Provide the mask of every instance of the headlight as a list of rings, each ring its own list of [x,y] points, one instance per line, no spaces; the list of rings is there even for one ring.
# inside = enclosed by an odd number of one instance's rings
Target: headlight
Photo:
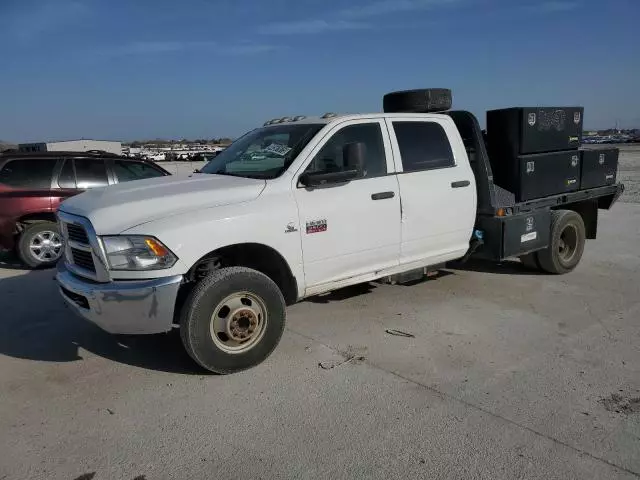
[[[175,264],[177,257],[165,246],[159,241],[153,237],[132,235],[133,236],[105,236],[101,237],[110,269],[115,270],[156,270],[170,268]]]

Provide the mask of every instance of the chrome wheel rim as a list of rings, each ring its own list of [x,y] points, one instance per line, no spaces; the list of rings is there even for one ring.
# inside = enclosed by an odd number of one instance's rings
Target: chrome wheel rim
[[[218,348],[227,353],[234,354],[245,353],[257,345],[264,336],[268,319],[266,306],[261,298],[254,294],[247,292],[237,292],[227,297],[217,305],[211,317],[210,328],[211,337]]]
[[[56,260],[61,256],[62,250],[62,241],[60,236],[58,233],[51,231],[42,231],[31,238],[29,245],[31,255],[37,260],[41,262],[51,262]]]

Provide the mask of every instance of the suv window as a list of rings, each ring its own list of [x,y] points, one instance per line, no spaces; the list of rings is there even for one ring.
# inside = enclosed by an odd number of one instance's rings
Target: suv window
[[[105,161],[101,159],[79,159],[75,161],[76,176],[77,180],[77,187],[83,189],[99,187],[108,185],[108,180]]]
[[[450,143],[442,126],[434,122],[406,122],[392,122],[400,150],[404,172],[418,171],[451,167],[455,165]]]
[[[60,188],[76,189],[76,182],[72,159],[66,159],[59,175],[58,180],[58,184]]]
[[[118,182],[125,182],[135,180],[164,176],[164,173],[151,165],[141,162],[135,162],[120,160],[114,160],[114,169]]]
[[[343,171],[345,167],[343,155],[343,148],[350,143],[363,142],[366,148],[363,178],[387,175],[387,166],[380,124],[376,122],[348,126],[340,130],[331,137],[314,158],[307,168],[307,172],[328,173]]]
[[[18,159],[7,162],[0,171],[0,183],[13,187],[36,189],[50,189],[53,171],[56,164],[56,160],[52,158],[50,159]]]

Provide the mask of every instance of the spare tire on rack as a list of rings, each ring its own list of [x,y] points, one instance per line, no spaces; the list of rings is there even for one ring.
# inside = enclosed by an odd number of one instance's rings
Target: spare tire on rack
[[[452,105],[452,95],[450,89],[438,88],[433,88],[429,89],[420,89],[392,92],[383,96],[383,111],[386,113],[419,113],[440,112],[445,111],[450,109]]]

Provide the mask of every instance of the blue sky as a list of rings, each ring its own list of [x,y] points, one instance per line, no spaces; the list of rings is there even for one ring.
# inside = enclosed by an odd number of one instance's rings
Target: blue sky
[[[272,117],[299,114],[317,114],[329,111],[349,112],[380,111],[385,91],[425,87],[449,87],[454,91],[454,107],[470,110],[483,119],[485,110],[502,106],[572,104],[584,105],[586,128],[602,128],[614,125],[640,127],[640,0],[185,0],[181,1],[69,0],[0,0],[0,140],[27,141],[79,138],[131,139],[236,136]]]

